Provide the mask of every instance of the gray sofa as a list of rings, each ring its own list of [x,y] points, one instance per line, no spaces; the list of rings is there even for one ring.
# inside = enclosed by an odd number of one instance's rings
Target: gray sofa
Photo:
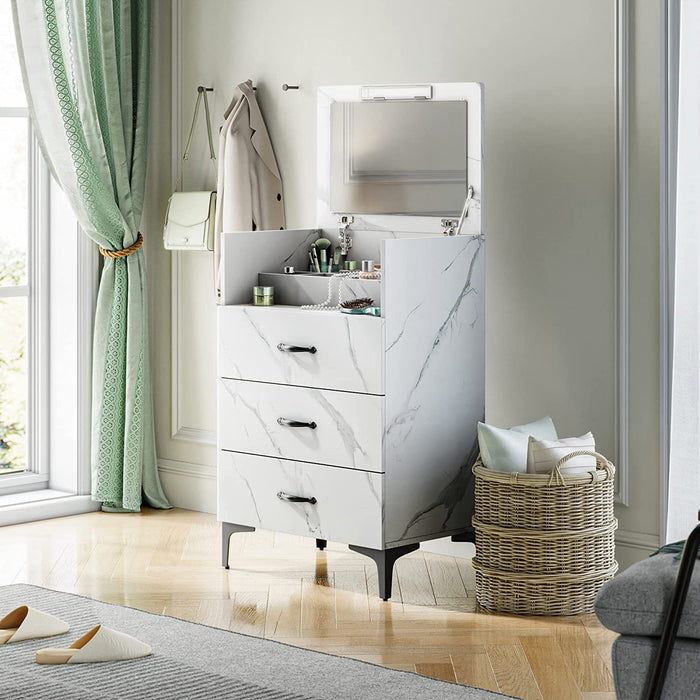
[[[595,611],[602,624],[621,635],[614,643],[612,653],[614,682],[619,700],[636,700],[643,698],[687,699],[700,698],[700,567],[694,567],[696,552],[685,551],[683,558],[683,567],[674,554],[660,554],[637,563],[604,585],[599,592],[595,604]]]

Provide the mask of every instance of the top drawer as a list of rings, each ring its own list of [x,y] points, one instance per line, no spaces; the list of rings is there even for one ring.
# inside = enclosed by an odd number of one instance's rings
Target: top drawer
[[[310,311],[289,307],[219,306],[218,311],[218,376],[223,377],[383,395],[381,364],[382,353],[381,340],[382,319],[365,316],[354,316],[333,311]],[[296,348],[315,348],[314,352],[291,352]]]

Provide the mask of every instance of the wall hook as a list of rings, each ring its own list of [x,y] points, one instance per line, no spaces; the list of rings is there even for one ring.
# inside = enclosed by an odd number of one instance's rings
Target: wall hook
[[[285,82],[282,86],[282,90],[284,91],[291,90],[296,90],[300,89],[300,85],[289,85]]]

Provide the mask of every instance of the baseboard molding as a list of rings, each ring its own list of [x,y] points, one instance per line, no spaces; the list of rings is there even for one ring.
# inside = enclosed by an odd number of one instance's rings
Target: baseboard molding
[[[470,559],[474,557],[475,553],[475,544],[467,542],[455,542],[449,537],[426,541],[421,543],[421,550],[428,552],[450,556],[461,558]]]
[[[659,535],[655,535],[623,530],[617,530],[615,539],[618,546],[624,546],[629,548],[638,549],[646,551],[651,550],[651,553],[659,548],[660,544],[660,540]]]
[[[171,504],[176,507],[203,512],[216,513],[216,467],[211,465],[203,465],[177,460],[159,459],[158,463],[161,482]]]
[[[92,500],[90,496],[69,495],[43,500],[35,500],[25,503],[1,506],[0,511],[0,526],[12,525],[35,521],[81,514],[100,510],[100,503]]]
[[[655,535],[623,530],[618,530],[615,537],[616,545],[616,557],[620,566],[620,570],[624,570],[634,563],[647,557],[657,550],[660,545],[660,539],[659,535]]]

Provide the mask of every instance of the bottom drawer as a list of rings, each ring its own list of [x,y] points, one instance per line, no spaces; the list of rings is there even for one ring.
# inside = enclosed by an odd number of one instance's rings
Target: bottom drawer
[[[219,520],[271,530],[375,548],[382,548],[382,474],[299,462],[219,450],[218,469],[218,499],[217,512]],[[284,499],[299,497],[316,501],[297,502]]]

